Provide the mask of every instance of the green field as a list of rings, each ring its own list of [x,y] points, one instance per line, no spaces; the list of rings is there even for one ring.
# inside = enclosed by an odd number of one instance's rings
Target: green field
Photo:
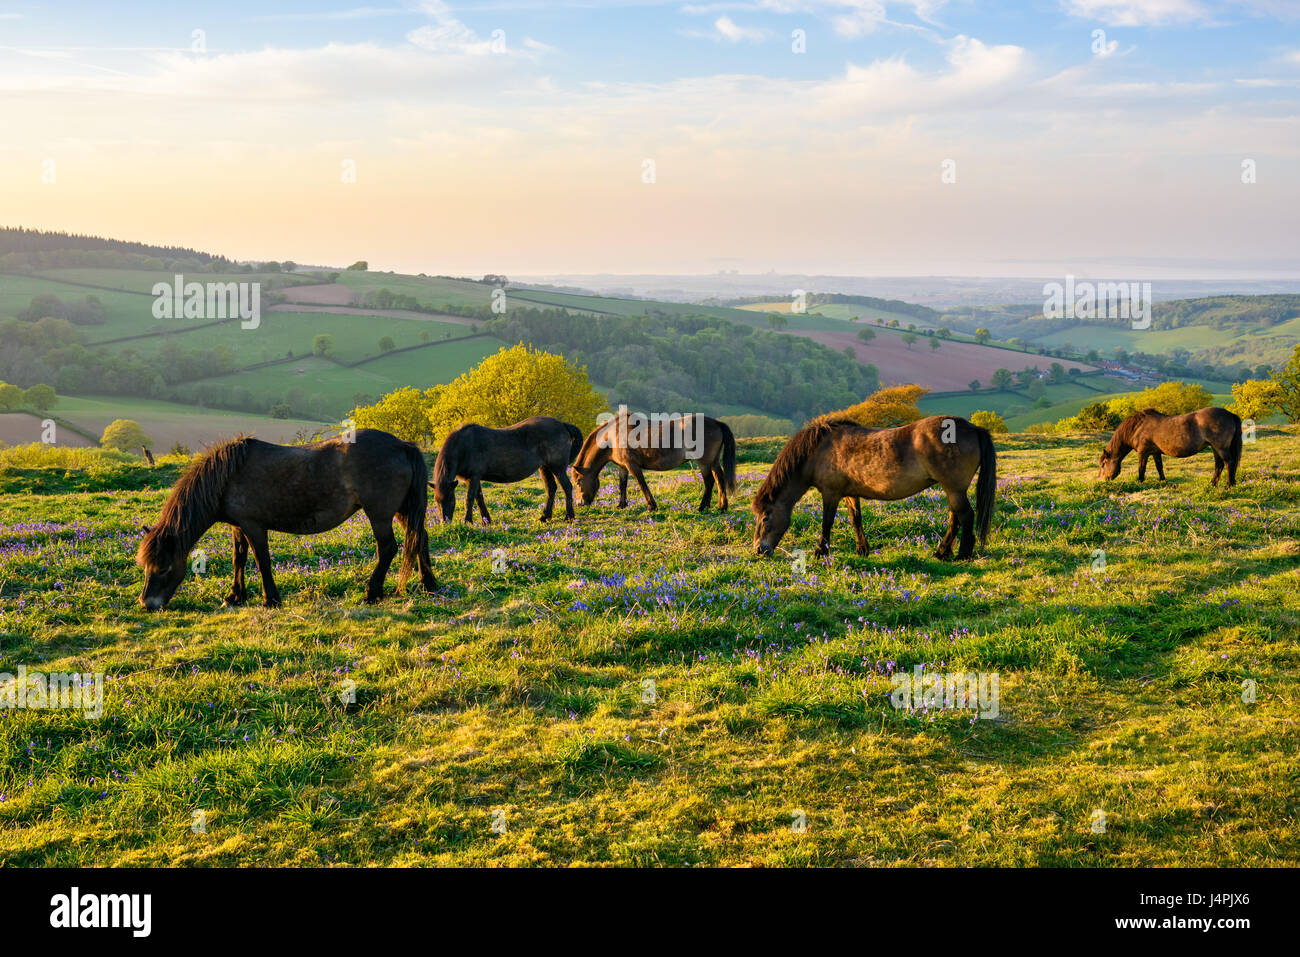
[[[243,432],[274,442],[289,443],[302,431],[315,431],[322,423],[299,419],[278,419],[263,415],[202,409],[187,405],[153,400],[122,397],[61,397],[50,414],[88,436],[98,438],[109,423],[120,418],[137,421],[153,441],[158,452],[166,451],[178,442],[196,451],[209,442]]]
[[[1056,349],[1068,342],[1075,350],[1086,351],[1092,348],[1109,357],[1117,347],[1132,352],[1160,354],[1180,349],[1220,363],[1243,362],[1251,366],[1275,362],[1288,356],[1300,342],[1300,317],[1263,329],[1252,323],[1229,323],[1222,330],[1211,325],[1188,325],[1173,329],[1140,331],[1108,324],[1084,324],[1031,339],[1036,344]]]
[[[472,328],[460,323],[393,318],[381,316],[318,312],[264,311],[256,328],[245,329],[236,321],[145,339],[114,343],[107,347],[114,352],[132,351],[142,355],[154,355],[169,342],[184,351],[201,351],[223,346],[230,349],[239,367],[285,357],[289,351],[298,356],[312,355],[315,336],[328,333],[334,340],[333,356],[343,362],[350,363],[381,355],[379,340],[385,337],[392,338],[395,348],[418,346],[423,342],[462,337],[472,333]]]
[[[502,343],[487,335],[378,358],[359,366],[349,367],[330,360],[308,355],[292,361],[205,379],[174,387],[179,396],[186,399],[199,397],[213,389],[236,387],[247,390],[254,400],[268,407],[291,392],[301,392],[303,396],[319,395],[325,399],[332,415],[341,415],[354,405],[353,397],[358,394],[376,397],[406,386],[426,387],[450,381],[502,347]]]
[[[60,268],[43,271],[37,275],[58,281],[121,290],[151,295],[155,284],[160,283],[174,284],[176,272],[111,268]],[[288,286],[311,284],[320,281],[312,276],[289,273],[210,273],[201,272],[182,272],[186,282],[261,282],[264,292]],[[98,294],[95,289],[86,289],[85,293]]]
[[[1299,682],[1300,444],[1295,431],[1266,430],[1246,451],[1238,488],[1210,490],[1208,456],[1168,463],[1169,484],[1093,481],[1099,437],[999,437],[999,502],[988,550],[964,565],[930,558],[946,515],[938,493],[871,506],[864,519],[875,553],[859,558],[842,515],[828,562],[811,559],[821,506],[806,498],[783,546],[808,550],[808,569],[751,554],[748,499],[780,443],[742,442],[737,510],[697,514],[698,477],[685,471],[648,476],[664,509],[612,508],[613,479],[574,524],[539,524],[540,482],[485,489],[495,526],[433,525],[429,533],[441,591],[359,603],[374,544],[361,516],[320,537],[271,537],[283,609],[248,608],[221,611],[230,573],[229,538],[214,530],[199,545],[209,561],[162,614],[147,615],[135,604],[141,577],[130,556],[177,472],[109,463],[90,471],[0,467],[0,627],[5,667],[110,675],[101,718],[30,708],[0,713],[0,865],[803,865],[1294,866],[1300,862]],[[999,676],[997,711],[894,708],[889,675],[914,669]]]
[[[360,294],[381,289],[387,289],[396,294],[413,296],[423,303],[436,307],[448,304],[459,306],[487,306],[491,305],[492,287],[481,283],[460,280],[423,277],[381,272],[344,271],[339,274],[338,282]]]
[[[1018,387],[1014,390],[969,392],[952,395],[927,396],[918,401],[918,407],[927,414],[954,414],[967,417],[976,410],[992,411],[1004,416],[1012,409],[1031,410],[1036,400],[1030,398],[1024,390]],[[1117,380],[1098,376],[1072,377],[1062,384],[1045,384],[1045,397],[1054,404],[1052,408],[1032,411],[1053,415],[1057,408],[1073,402],[1087,404],[1123,385]]]

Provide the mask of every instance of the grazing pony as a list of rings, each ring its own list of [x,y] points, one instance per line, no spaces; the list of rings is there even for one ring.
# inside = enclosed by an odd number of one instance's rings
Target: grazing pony
[[[1162,456],[1166,454],[1177,458],[1189,457],[1211,447],[1214,453],[1215,469],[1211,485],[1216,487],[1225,464],[1228,469],[1228,487],[1234,486],[1242,451],[1242,423],[1238,416],[1221,407],[1208,407],[1181,415],[1167,415],[1151,408],[1135,413],[1124,420],[1116,430],[1101,455],[1098,479],[1103,480],[1115,479],[1119,475],[1124,457],[1133,449],[1139,452],[1138,481],[1145,481],[1148,458],[1153,458],[1161,481],[1165,479]]]
[[[947,560],[960,527],[961,539],[958,560],[972,557],[977,529],[981,545],[986,542],[996,491],[996,453],[989,432],[960,418],[933,416],[894,429],[867,428],[847,419],[823,420],[807,426],[790,438],[753,500],[752,509],[756,519],[754,546],[759,555],[771,555],[790,525],[793,509],[809,488],[817,488],[823,497],[823,523],[817,554],[827,556],[833,523],[840,500],[848,498],[859,554],[867,554],[868,548],[861,521],[860,499],[900,500],[938,484],[946,491],[950,512],[949,526],[935,556]],[[966,491],[977,469],[976,506],[973,511]]]
[[[235,605],[245,602],[244,567],[250,546],[261,575],[266,606],[277,607],[282,601],[273,579],[267,533],[272,531],[308,536],[335,528],[358,510],[364,510],[376,537],[378,557],[366,591],[366,602],[379,600],[390,563],[399,551],[391,525],[395,517],[405,528],[399,583],[403,585],[418,565],[423,587],[430,592],[438,586],[431,566],[425,525],[427,465],[419,448],[380,430],[360,429],[352,442],[337,438],[302,446],[280,446],[244,436],[214,447],[192,463],[175,484],[156,523],[141,542],[135,559],[146,574],[140,604],[152,612],[166,606],[185,576],[192,547],[212,525],[222,521],[232,526],[235,577],[225,603]]]
[[[557,481],[565,493],[565,519],[574,519],[573,492],[566,470],[582,444],[582,432],[575,426],[550,417],[535,416],[500,430],[468,423],[453,431],[442,445],[434,465],[432,485],[443,522],[451,522],[455,507],[455,491],[459,478],[467,479],[465,522],[473,523],[473,509],[476,502],[485,525],[492,523],[482,493],[481,481],[512,483],[525,479],[540,469],[547,488],[547,500],[540,518],[544,522],[552,517]]]
[[[705,484],[698,511],[706,511],[711,503],[715,482],[719,489],[721,512],[728,509],[730,492],[734,492],[736,454],[734,434],[726,424],[706,416],[674,416],[659,420],[624,410],[591,432],[582,445],[572,469],[579,488],[581,502],[585,507],[593,502],[598,491],[600,471],[612,461],[619,470],[619,508],[628,507],[627,491],[629,474],[635,478],[651,512],[658,506],[644,478],[643,470],[664,471],[674,469],[689,460],[697,461]]]

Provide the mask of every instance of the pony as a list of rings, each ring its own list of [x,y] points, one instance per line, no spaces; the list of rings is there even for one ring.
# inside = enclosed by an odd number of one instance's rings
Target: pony
[[[896,428],[880,429],[865,427],[849,419],[833,418],[815,422],[798,431],[783,448],[751,504],[755,519],[754,548],[759,555],[770,556],[789,527],[795,505],[811,487],[823,495],[823,520],[817,555],[829,555],[831,530],[840,501],[847,497],[859,555],[869,552],[861,521],[860,498],[891,501],[909,497],[938,484],[946,491],[950,512],[948,529],[934,556],[944,561],[952,557],[952,547],[960,528],[961,538],[957,559],[969,559],[974,552],[976,531],[981,545],[986,543],[996,493],[996,452],[989,432],[958,417],[931,416]],[[966,491],[977,470],[976,505],[972,508]]]
[[[521,481],[540,469],[547,488],[547,501],[540,517],[544,522],[552,517],[557,481],[565,494],[565,519],[574,519],[573,492],[566,470],[577,454],[582,442],[582,432],[575,426],[551,417],[535,416],[499,430],[472,423],[459,427],[446,438],[435,461],[431,485],[443,522],[452,522],[455,505],[455,491],[460,477],[467,480],[465,521],[472,524],[475,502],[486,525],[492,523],[482,492],[482,481],[509,483]]]
[[[668,471],[690,460],[697,461],[704,481],[704,490],[698,511],[703,512],[709,508],[716,483],[720,494],[720,512],[729,509],[729,495],[736,487],[736,448],[734,435],[726,424],[707,416],[672,416],[660,421],[624,410],[587,435],[572,467],[582,505],[589,506],[598,492],[600,471],[612,461],[619,470],[619,508],[628,507],[627,491],[629,474],[636,479],[650,511],[657,509],[657,504],[644,478],[643,470]]]
[[[1124,420],[1115,431],[1101,455],[1098,480],[1111,480],[1119,475],[1124,457],[1133,449],[1139,452],[1138,481],[1144,481],[1148,459],[1153,458],[1161,481],[1165,480],[1162,454],[1184,459],[1211,447],[1214,453],[1215,469],[1211,485],[1216,487],[1225,464],[1228,469],[1228,487],[1234,486],[1242,452],[1242,425],[1240,417],[1221,407],[1208,407],[1181,415],[1167,415],[1151,408],[1135,413]]]
[[[281,446],[242,436],[214,447],[193,462],[177,481],[164,504],[158,522],[147,530],[135,557],[146,576],[139,602],[149,612],[165,608],[187,573],[191,548],[211,526],[222,521],[233,527],[234,579],[225,604],[237,605],[245,602],[244,567],[250,547],[261,575],[266,607],[278,607],[282,599],[273,579],[267,532],[309,535],[332,530],[360,509],[366,513],[377,542],[377,561],[366,590],[366,603],[379,600],[389,566],[399,549],[391,526],[395,517],[405,529],[399,582],[402,587],[417,566],[426,592],[438,587],[431,565],[425,522],[428,468],[420,449],[381,430],[359,429],[352,441],[341,437],[302,446]]]

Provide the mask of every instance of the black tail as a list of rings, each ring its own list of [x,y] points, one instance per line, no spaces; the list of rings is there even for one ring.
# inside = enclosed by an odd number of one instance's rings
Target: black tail
[[[735,491],[736,483],[736,445],[733,431],[724,423],[719,421],[718,425],[722,431],[722,440],[723,444],[722,455],[723,473],[726,491],[730,494]]]
[[[1241,459],[1243,448],[1243,436],[1242,423],[1240,417],[1234,414],[1235,426],[1234,434],[1229,447],[1227,460],[1229,465],[1231,465],[1234,472]]]
[[[400,516],[405,529],[402,559],[399,574],[399,585],[404,587],[412,571],[418,569],[421,555],[428,552],[428,539],[426,526],[427,494],[429,479],[427,462],[419,448],[412,444],[406,443],[405,451],[412,471],[411,483],[401,505]]]
[[[996,452],[990,433],[985,429],[976,427],[980,448],[980,462],[976,493],[976,525],[980,543],[985,546],[995,504],[996,484]]]
[[[582,446],[584,439],[582,432],[575,426],[569,423],[564,423],[571,436],[571,449],[568,460],[568,464],[572,464],[575,460]]]

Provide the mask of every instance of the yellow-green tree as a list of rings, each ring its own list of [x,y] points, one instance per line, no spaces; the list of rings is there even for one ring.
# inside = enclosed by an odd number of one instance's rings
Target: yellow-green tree
[[[912,384],[883,387],[862,402],[838,412],[828,414],[821,418],[848,418],[866,427],[886,428],[899,426],[922,418],[923,414],[917,404],[918,400],[930,391],[927,387]]]
[[[152,439],[148,437],[137,421],[125,419],[116,419],[105,428],[100,441],[101,447],[126,451],[133,451],[137,449],[151,449],[154,443]]]
[[[1109,409],[1119,414],[1122,420],[1136,412],[1151,408],[1168,415],[1178,415],[1212,405],[1213,395],[1202,386],[1175,381],[1161,383],[1155,387],[1111,400],[1108,404]]]
[[[559,356],[540,351],[520,343],[486,358],[477,366],[447,385],[430,390],[427,412],[434,438],[439,442],[462,423],[472,422],[499,429],[534,415],[551,416],[573,424],[586,433],[594,427],[596,416],[607,408],[607,402],[591,383],[584,367],[578,366]]]
[[[1272,373],[1272,380],[1277,386],[1278,390],[1275,402],[1276,409],[1283,414],[1290,423],[1300,422],[1300,346],[1298,344],[1284,369]]]
[[[1261,379],[1232,384],[1233,402],[1228,409],[1243,418],[1259,421],[1268,417],[1278,410],[1278,404],[1281,397],[1281,385],[1272,379]]]
[[[1008,433],[1008,429],[1002,417],[994,411],[981,411],[972,412],[969,420],[973,425],[983,428],[994,434]]]
[[[354,421],[357,428],[371,428],[386,431],[406,441],[421,443],[431,441],[432,429],[428,414],[432,390],[425,392],[412,387],[406,387],[384,396],[376,405],[355,407],[347,416]]]

